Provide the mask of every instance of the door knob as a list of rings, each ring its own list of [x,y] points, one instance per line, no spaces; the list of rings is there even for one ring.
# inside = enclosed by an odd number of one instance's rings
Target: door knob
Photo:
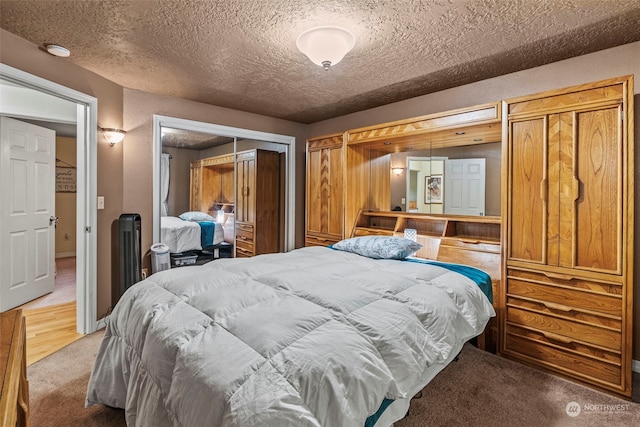
[[[58,217],[56,216],[51,216],[49,219],[49,225],[51,226],[53,223],[55,227],[56,226],[57,226]]]

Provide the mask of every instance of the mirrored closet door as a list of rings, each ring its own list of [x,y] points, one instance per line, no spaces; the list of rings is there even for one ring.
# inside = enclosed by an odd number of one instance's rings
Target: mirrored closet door
[[[155,155],[154,170],[157,176],[154,182],[154,242],[165,244],[170,254],[172,267],[204,263],[226,257],[249,257],[266,253],[282,252],[293,248],[293,205],[289,199],[293,191],[291,179],[291,158],[293,138],[225,127],[211,124],[154,116]]]

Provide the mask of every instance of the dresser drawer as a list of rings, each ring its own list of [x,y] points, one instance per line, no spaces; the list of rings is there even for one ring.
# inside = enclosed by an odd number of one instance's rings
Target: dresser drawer
[[[554,336],[559,340],[585,342],[617,351],[621,349],[621,321],[579,312],[559,310],[549,307],[544,303],[507,296],[507,323],[526,326]]]
[[[354,230],[353,237],[362,236],[372,235],[393,236],[395,231],[388,229],[382,229],[370,228],[358,227]]]
[[[556,309],[560,311],[579,311],[589,313],[594,313],[620,320],[622,315],[622,308],[621,285],[577,278],[569,278],[558,275],[551,277],[543,273],[507,268],[507,295],[533,299],[544,302],[551,309]]]
[[[621,360],[620,353],[599,348],[595,346],[591,346],[557,336],[551,333],[532,330],[507,323],[505,337],[505,348],[507,353],[535,364],[543,366],[588,381],[606,382],[609,387],[620,388],[622,383],[621,372]]]
[[[254,239],[254,228],[253,224],[249,223],[236,222],[236,238],[240,237],[244,240],[248,240],[253,241]]]
[[[253,257],[254,255],[253,247],[252,245],[250,249],[240,246],[242,245],[237,245],[236,248],[236,257],[240,258],[247,257]]]
[[[245,251],[255,252],[254,251],[254,245],[252,241],[246,239],[241,237],[237,237],[236,240],[236,247]]]
[[[305,246],[327,246],[332,245],[336,243],[342,239],[340,237],[330,236],[321,236],[305,235]]]
[[[494,252],[492,253],[500,254],[500,243],[490,243],[472,239],[461,238],[441,237],[441,245],[444,246],[455,247],[467,249],[475,251]]]

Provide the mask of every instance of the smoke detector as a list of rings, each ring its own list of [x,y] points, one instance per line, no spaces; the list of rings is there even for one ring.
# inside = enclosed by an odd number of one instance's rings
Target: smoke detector
[[[61,57],[69,57],[70,55],[70,50],[62,46],[54,44],[46,44],[45,47],[48,53],[54,56]]]

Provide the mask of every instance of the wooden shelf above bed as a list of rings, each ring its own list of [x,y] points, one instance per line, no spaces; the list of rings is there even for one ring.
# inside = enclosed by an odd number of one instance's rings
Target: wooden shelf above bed
[[[496,216],[470,216],[423,214],[389,211],[360,211],[351,236],[376,234],[387,235],[393,235],[404,234],[405,229],[416,229],[418,236],[426,236],[471,243],[477,243],[500,244],[500,236],[501,218]]]

